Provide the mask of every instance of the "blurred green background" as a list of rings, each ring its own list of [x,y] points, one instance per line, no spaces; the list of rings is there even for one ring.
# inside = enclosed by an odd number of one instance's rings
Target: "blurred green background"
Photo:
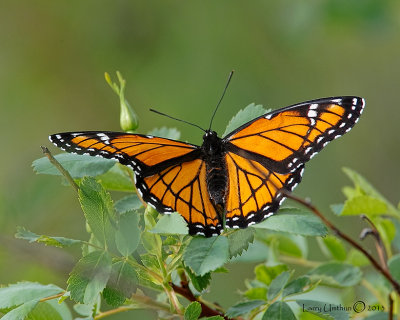
[[[360,122],[348,135],[332,143],[308,164],[302,183],[294,192],[301,196],[308,196],[330,216],[328,204],[343,202],[341,187],[349,182],[341,171],[341,166],[349,166],[364,175],[392,202],[398,203],[400,140],[398,132],[400,75],[400,2],[396,0],[326,0],[312,1],[266,0],[242,1],[237,0],[203,1],[100,1],[90,0],[53,1],[1,0],[0,5],[0,89],[2,151],[1,155],[0,226],[0,284],[26,280],[54,283],[64,287],[68,274],[79,253],[79,249],[63,250],[30,244],[13,238],[17,225],[22,225],[37,233],[79,238],[86,237],[83,215],[73,189],[61,186],[59,177],[37,176],[31,169],[31,162],[42,156],[40,145],[50,146],[47,136],[58,131],[91,130],[119,130],[119,112],[118,99],[105,82],[103,74],[120,70],[127,81],[126,96],[140,117],[140,132],[146,132],[156,126],[166,125],[180,128],[183,140],[201,144],[201,134],[199,130],[149,112],[150,107],[206,127],[224,86],[229,72],[235,68],[236,73],[214,122],[214,129],[221,133],[232,116],[241,108],[252,102],[275,108],[314,98],[339,95],[357,95],[365,98],[368,104]],[[233,265],[231,274],[223,274],[213,280],[211,299],[227,307],[238,298],[237,289],[244,289],[243,279],[252,275],[253,265]],[[340,218],[337,222],[356,237],[363,224],[356,218]],[[114,319],[128,319],[129,315],[119,315]]]

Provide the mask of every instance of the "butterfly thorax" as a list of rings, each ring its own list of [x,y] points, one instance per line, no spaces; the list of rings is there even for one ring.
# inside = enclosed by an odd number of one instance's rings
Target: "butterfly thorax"
[[[222,139],[218,137],[216,131],[207,131],[203,138],[203,143],[201,148],[203,153],[203,158],[206,163],[206,178],[208,191],[211,199],[217,207],[222,211],[225,209],[225,198],[227,182],[227,175],[224,157],[226,151],[223,144]]]

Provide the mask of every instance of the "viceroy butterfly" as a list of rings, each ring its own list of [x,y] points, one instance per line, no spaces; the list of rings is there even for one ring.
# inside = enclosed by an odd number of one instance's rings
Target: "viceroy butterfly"
[[[365,104],[364,98],[344,96],[313,100],[293,105],[270,112],[244,124],[223,138],[218,138],[216,131],[205,130],[202,146],[198,146],[184,142],[146,135],[99,131],[72,132],[53,134],[49,138],[55,145],[68,152],[114,159],[134,170],[137,190],[144,201],[161,213],[170,213],[176,211],[187,221],[190,235],[216,236],[225,228],[244,228],[262,221],[276,212],[285,197],[285,192],[291,192],[301,180],[305,164],[330,141],[348,132],[359,119]]]

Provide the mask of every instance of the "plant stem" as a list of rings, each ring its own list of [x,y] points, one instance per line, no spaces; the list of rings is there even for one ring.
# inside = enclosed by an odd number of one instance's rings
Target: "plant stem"
[[[42,151],[49,160],[60,172],[67,180],[75,190],[77,192],[79,191],[79,187],[78,186],[72,177],[69,173],[53,156],[47,147],[41,146],[42,150]]]
[[[54,299],[56,299],[64,295],[66,293],[64,292],[60,293],[55,295],[40,299],[39,302],[42,302]]]
[[[338,236],[365,255],[374,267],[376,269],[391,283],[394,289],[400,297],[400,285],[384,267],[380,265],[378,261],[360,245],[348,236],[343,233],[324,216],[314,205],[309,202],[290,193],[286,193],[286,197],[291,199],[307,207],[308,208],[323,221],[324,224],[329,228]]]

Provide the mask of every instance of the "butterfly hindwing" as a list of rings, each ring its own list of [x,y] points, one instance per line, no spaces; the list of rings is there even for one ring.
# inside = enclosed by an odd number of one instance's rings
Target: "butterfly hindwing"
[[[224,140],[227,144],[227,149],[235,153],[240,153],[248,158],[262,163],[272,170],[279,173],[294,172],[317,153],[330,141],[342,135],[350,130],[358,120],[364,106],[364,100],[356,97],[337,97],[310,101],[280,109],[269,113],[245,124],[228,135]]]
[[[228,192],[226,202],[226,226],[230,228],[243,228],[259,222],[265,219],[277,211],[281,203],[285,198],[285,192],[290,192],[301,181],[301,177],[304,167],[302,166],[292,173],[281,174],[271,171],[258,162],[244,158],[234,153],[226,153],[226,160],[228,171]]]
[[[217,211],[209,196],[206,181],[206,166],[204,160],[197,159],[189,162],[185,162],[171,166],[156,174],[147,177],[137,176],[136,186],[143,199],[160,212],[169,213],[175,211],[179,212],[188,224],[190,234],[193,235],[197,234],[205,236],[219,235],[223,228]]]

